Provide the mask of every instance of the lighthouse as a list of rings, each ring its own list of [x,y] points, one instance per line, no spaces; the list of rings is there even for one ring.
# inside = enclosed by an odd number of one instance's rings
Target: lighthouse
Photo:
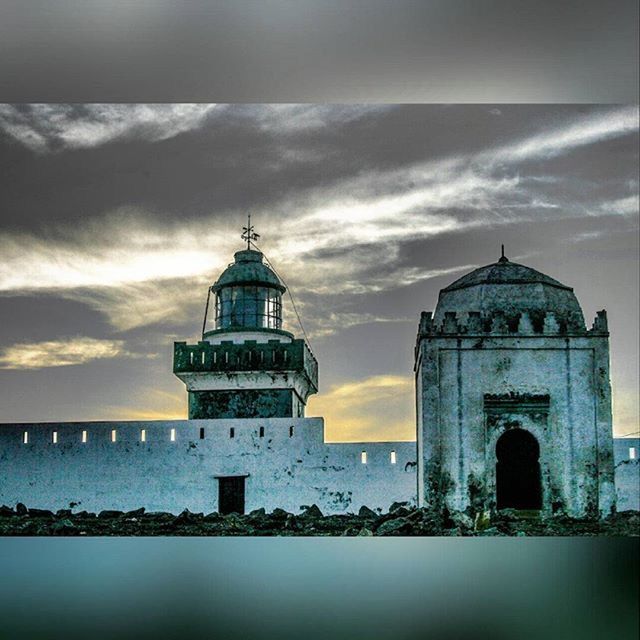
[[[242,235],[247,244],[246,248],[235,253],[234,260],[209,288],[201,341],[196,344],[174,343],[173,372],[185,383],[188,393],[189,419],[304,417],[307,398],[318,390],[318,364],[307,342],[282,328],[282,300],[287,288],[271,267],[266,264],[264,255],[255,245],[256,235],[249,219]]]

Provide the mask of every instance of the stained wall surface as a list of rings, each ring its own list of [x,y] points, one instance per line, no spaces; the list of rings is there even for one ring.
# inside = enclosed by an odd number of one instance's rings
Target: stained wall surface
[[[521,427],[533,434],[540,447],[540,467],[543,510],[549,513],[561,510],[573,516],[606,515],[614,508],[615,499],[607,335],[591,331],[580,335],[543,335],[532,332],[511,332],[505,328],[482,333],[463,332],[458,326],[444,327],[436,332],[426,326],[421,329],[417,354],[419,449],[421,453],[419,474],[423,479],[419,500],[421,504],[432,502],[439,491],[450,508],[462,510],[468,507],[494,509],[496,493],[496,442],[507,428]],[[488,396],[496,406],[502,406],[500,420],[487,409]],[[544,397],[548,406],[539,406]]]
[[[355,512],[363,505],[385,511],[393,501],[416,503],[416,442],[361,443],[324,443],[322,418],[303,419],[231,420],[0,424],[0,504],[14,505],[20,501],[31,507],[50,509],[68,508],[71,503],[79,510],[99,511],[103,509],[131,510],[143,506],[150,511],[180,512],[184,509],[207,513],[218,509],[218,476],[246,475],[246,511],[261,507],[270,510],[279,507],[295,513],[304,505],[316,503],[325,513]],[[615,438],[614,442],[617,503],[619,511],[640,508],[640,438]],[[116,433],[116,442],[110,441],[113,429]],[[395,453],[396,464],[391,463],[391,451]],[[363,450],[366,454],[366,464],[361,463]],[[144,428],[147,442],[140,440]],[[26,431],[29,443],[22,443]],[[629,458],[633,446],[636,458]],[[264,427],[264,436],[260,438],[260,427]],[[88,442],[81,442],[84,431]],[[56,431],[58,443],[52,442]],[[176,439],[171,441],[172,428]]]
[[[333,444],[324,442],[324,424],[322,418],[293,419],[274,418],[257,420],[211,420],[14,424],[0,424],[0,504],[14,505],[19,501],[30,507],[56,510],[74,505],[78,510],[99,511],[105,509],[132,510],[143,506],[149,511],[166,511],[178,513],[185,509],[207,513],[218,510],[218,476],[246,476],[246,511],[262,507],[269,511],[277,507],[297,513],[302,505],[317,504],[324,513],[357,512],[361,506],[385,510],[395,501],[416,502],[416,443],[412,442]],[[363,450],[366,454],[366,463],[361,462]],[[392,450],[395,454],[395,463],[390,462]],[[175,432],[175,441],[171,440],[172,428]],[[29,442],[23,443],[25,431]],[[140,440],[143,429],[146,441]]]
[[[615,477],[618,511],[635,510],[640,510],[640,438],[614,438]]]

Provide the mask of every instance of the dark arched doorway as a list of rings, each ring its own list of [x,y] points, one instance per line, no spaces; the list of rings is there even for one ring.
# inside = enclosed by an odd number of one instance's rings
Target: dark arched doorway
[[[506,431],[498,440],[496,446],[497,463],[496,468],[496,489],[497,509],[509,508],[527,510],[534,510],[541,509],[542,503],[539,457],[539,446],[535,437],[525,429],[516,428]]]

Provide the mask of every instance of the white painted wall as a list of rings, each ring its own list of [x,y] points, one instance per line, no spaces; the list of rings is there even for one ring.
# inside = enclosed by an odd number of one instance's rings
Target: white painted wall
[[[560,498],[569,515],[582,516],[592,503],[606,516],[615,503],[607,338],[597,335],[570,337],[544,335],[528,336],[451,336],[439,334],[422,339],[418,373],[422,391],[418,399],[418,412],[420,447],[423,456],[420,473],[422,478],[441,455],[440,466],[448,481],[447,505],[454,510],[463,510],[470,505],[469,477],[482,478],[489,505],[494,496],[495,443],[500,434],[490,432],[485,424],[484,394],[547,394],[551,397],[546,428],[534,434],[540,446],[540,461],[543,474],[543,508],[550,513],[552,502]],[[429,501],[427,480],[425,479],[425,502]]]
[[[326,513],[356,512],[363,505],[386,511],[393,501],[416,501],[416,442],[366,443],[324,443],[324,421],[320,418],[294,419],[280,418],[263,420],[209,420],[11,424],[0,424],[0,503],[13,506],[20,501],[31,507],[57,510],[78,502],[77,510],[99,511],[103,509],[131,510],[143,506],[149,511],[179,512],[186,508],[194,512],[208,513],[218,509],[218,475],[248,475],[246,482],[246,511],[262,507],[269,511],[278,507],[297,513],[301,506],[315,503]],[[640,439],[614,439],[618,510],[639,509],[640,460],[629,461],[628,448],[634,445],[640,456]],[[23,431],[28,431],[29,444],[22,444]],[[367,464],[361,464],[361,451],[367,451]],[[390,451],[396,451],[396,465],[390,463]],[[171,428],[176,429],[176,442],[170,442]],[[146,430],[146,442],[139,441],[142,428]],[[259,426],[265,427],[265,438],[259,438]],[[117,435],[115,444],[109,439],[114,428]],[[82,443],[82,431],[87,431],[87,444]],[[205,440],[199,438],[201,426],[205,429]],[[230,428],[235,429],[235,438],[228,437]],[[58,433],[58,442],[53,444],[53,431]],[[294,428],[294,435],[289,437],[290,426]]]
[[[246,511],[262,507],[269,511],[278,507],[297,513],[302,505],[317,504],[324,513],[356,512],[362,505],[386,511],[393,501],[416,501],[416,442],[332,444],[324,443],[324,424],[322,418],[293,419],[278,418],[259,420],[195,420],[173,421],[0,424],[0,504],[15,505],[18,501],[32,507],[56,510],[77,502],[76,509],[96,512],[105,509],[130,510],[143,506],[149,511],[179,512],[186,508],[191,511],[209,513],[218,509],[218,475],[246,475]],[[176,442],[170,442],[171,428],[176,429]],[[361,453],[367,451],[367,464],[361,464]],[[29,444],[23,444],[23,431],[28,431]],[[146,442],[139,441],[142,428],[146,430]],[[396,452],[396,465],[390,462],[391,450]],[[82,444],[82,432],[86,429],[88,442]],[[117,435],[116,442],[110,442],[113,428]],[[259,438],[260,426],[265,428],[265,437]],[[200,427],[205,428],[205,439],[200,439]],[[58,442],[53,444],[53,431],[58,432]],[[235,438],[230,438],[230,428],[235,430]],[[292,425],[295,434],[288,435]]]
[[[614,438],[614,445],[615,475],[617,500],[617,511],[636,510],[640,510],[640,438]],[[635,459],[630,458],[630,448],[635,449]]]

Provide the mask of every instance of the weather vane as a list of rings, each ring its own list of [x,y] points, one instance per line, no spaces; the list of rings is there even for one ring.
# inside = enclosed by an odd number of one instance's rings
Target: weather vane
[[[251,224],[251,217],[249,213],[248,218],[248,222],[246,227],[243,227],[243,232],[241,236],[243,240],[246,240],[247,244],[247,250],[250,250],[252,242],[258,239],[260,235],[254,232],[254,228]]]

